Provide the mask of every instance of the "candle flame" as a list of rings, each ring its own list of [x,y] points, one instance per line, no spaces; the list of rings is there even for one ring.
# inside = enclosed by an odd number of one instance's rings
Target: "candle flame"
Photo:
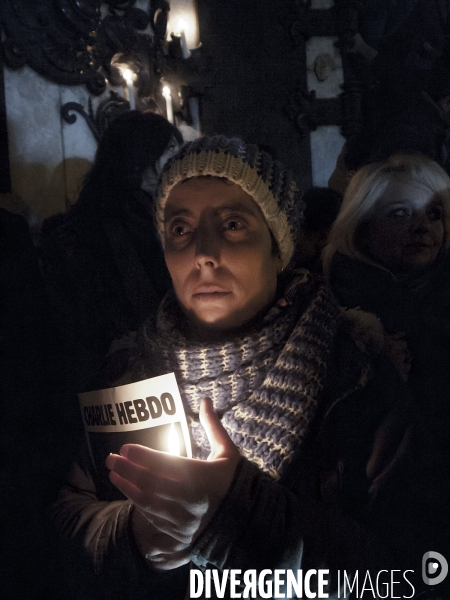
[[[188,48],[196,48],[199,42],[198,37],[198,23],[196,10],[176,10],[172,7],[169,14],[169,20],[167,28],[168,36],[168,41],[170,42],[172,33],[177,37],[185,36]]]
[[[170,429],[167,438],[169,453],[176,456],[180,456],[180,443],[179,436],[176,430],[174,423],[171,423]]]
[[[130,85],[133,83],[133,74],[131,70],[127,68],[125,69],[121,69],[121,73],[127,84]]]
[[[185,20],[186,19],[184,19],[180,17],[177,21],[177,33],[181,33],[182,31],[186,31],[187,24]]]
[[[171,98],[171,94],[170,89],[168,86],[164,86],[162,90],[162,92],[163,96],[167,99],[169,99]]]

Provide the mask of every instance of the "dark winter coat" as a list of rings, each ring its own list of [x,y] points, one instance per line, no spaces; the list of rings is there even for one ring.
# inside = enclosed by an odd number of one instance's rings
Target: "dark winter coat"
[[[230,488],[210,523],[190,548],[194,568],[235,569],[329,569],[331,597],[337,598],[337,572],[359,573],[362,578],[369,569],[373,575],[382,569],[412,570],[410,581],[419,590],[422,555],[430,548],[438,548],[447,493],[445,480],[441,481],[439,457],[425,437],[403,383],[391,363],[372,342],[370,331],[366,332],[366,341],[354,336],[354,330],[362,328],[343,317],[333,342],[333,351],[327,363],[324,392],[307,436],[285,475],[278,481],[267,475],[246,458],[242,457]],[[55,519],[74,553],[69,564],[80,565],[79,578],[75,577],[72,598],[149,599],[184,600],[188,586],[188,567],[162,573],[150,570],[138,552],[130,530],[131,502],[127,500],[112,502],[98,491],[87,452],[83,460],[75,466],[68,484],[62,489],[54,509]],[[411,586],[402,578],[404,594],[411,594]],[[392,594],[401,594],[399,586]]]
[[[150,212],[144,208],[144,192],[136,191],[133,196],[124,201],[119,211],[112,215],[94,203],[74,207],[65,214],[54,216],[44,223],[41,242],[42,266],[50,300],[61,339],[72,362],[73,387],[77,392],[91,385],[91,378],[104,358],[113,340],[139,327],[147,318],[155,313],[161,299],[169,286],[169,278],[159,242],[156,238]]]
[[[386,331],[390,333],[403,332],[411,355],[411,367],[408,377],[408,386],[422,411],[423,416],[440,446],[450,470],[450,269],[448,254],[442,256],[431,266],[417,272],[396,276],[384,269],[368,265],[341,255],[337,254],[332,263],[330,273],[330,283],[341,305],[350,308],[359,307],[376,315],[380,320]]]

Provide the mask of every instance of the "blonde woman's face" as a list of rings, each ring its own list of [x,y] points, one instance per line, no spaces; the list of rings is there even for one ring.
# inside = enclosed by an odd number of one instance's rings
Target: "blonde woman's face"
[[[403,181],[393,180],[389,184],[384,193],[378,201],[375,208],[375,214],[367,224],[366,235],[362,241],[371,257],[393,272],[399,272],[432,264],[437,257],[443,245],[444,239],[443,208],[440,200],[433,191],[426,187],[416,183],[407,183]]]

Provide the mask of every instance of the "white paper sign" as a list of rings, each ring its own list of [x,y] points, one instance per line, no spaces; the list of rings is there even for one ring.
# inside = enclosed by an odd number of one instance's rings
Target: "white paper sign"
[[[79,394],[80,406],[90,452],[97,474],[105,479],[107,472],[104,462],[109,453],[119,453],[121,446],[128,443],[134,443],[144,445],[154,449],[191,458],[192,454],[189,432],[183,405],[174,373],[164,375],[129,384]]]

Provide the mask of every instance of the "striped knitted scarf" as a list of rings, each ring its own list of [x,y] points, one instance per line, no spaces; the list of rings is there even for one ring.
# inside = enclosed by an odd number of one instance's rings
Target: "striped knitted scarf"
[[[173,294],[167,295],[160,308],[157,319],[157,332],[150,326],[142,330],[138,344],[138,356],[134,356],[134,373],[142,378],[174,371],[184,404],[193,442],[193,455],[198,458],[207,458],[209,451],[209,444],[199,420],[200,401],[207,396],[212,399],[215,409],[228,433],[243,455],[277,480],[281,477],[292,460],[295,452],[304,439],[316,410],[325,381],[327,366],[339,317],[339,307],[330,292],[304,271],[291,282],[284,295],[251,330],[244,335],[218,343],[201,343],[186,339],[178,326],[183,317]]]

